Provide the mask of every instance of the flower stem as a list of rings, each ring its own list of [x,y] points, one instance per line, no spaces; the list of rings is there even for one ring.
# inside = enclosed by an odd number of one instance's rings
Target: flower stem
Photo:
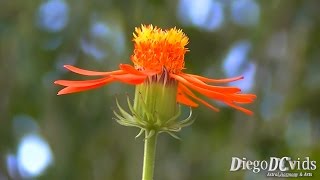
[[[148,137],[148,136],[150,132],[146,131],[145,135],[146,139],[145,137],[144,155],[143,170],[142,176],[142,180],[153,180],[154,168],[155,160],[155,156],[157,137],[158,133],[157,132],[152,135],[153,136]]]

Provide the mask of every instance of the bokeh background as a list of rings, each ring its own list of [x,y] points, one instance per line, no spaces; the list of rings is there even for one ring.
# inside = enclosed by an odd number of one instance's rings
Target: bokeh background
[[[234,84],[242,88],[244,92],[251,92],[257,94],[257,102],[247,107],[254,111],[255,115],[251,117],[220,104],[222,111],[217,113],[203,107],[193,110],[197,118],[193,125],[184,129],[179,134],[182,140],[176,140],[166,134],[161,134],[158,144],[155,179],[177,180],[246,179],[266,179],[265,172],[255,174],[250,171],[229,172],[232,157],[243,157],[253,160],[263,160],[273,156],[279,157],[288,156],[294,159],[308,157],[320,166],[320,107],[320,18],[319,13],[320,1],[304,0],[272,0],[268,1],[242,0],[156,0],[147,1],[93,0],[88,1],[80,0],[48,0],[18,1],[2,0],[0,7],[0,179],[81,180],[130,180],[141,179],[143,148],[143,138],[134,139],[139,129],[120,126],[113,119],[112,110],[115,106],[115,95],[124,103],[127,92],[133,98],[134,87],[120,84],[115,84],[92,91],[64,96],[55,96],[60,87],[53,85],[55,79],[73,79],[82,78],[63,69],[63,64],[71,64],[88,69],[106,71],[118,68],[118,63],[131,63],[129,58],[133,48],[132,33],[135,27],[141,24],[153,24],[163,28],[177,27],[183,29],[190,39],[186,61],[187,72],[218,78],[244,75],[245,79]],[[319,170],[315,170],[309,179],[320,179]],[[188,114],[188,107],[183,111]]]

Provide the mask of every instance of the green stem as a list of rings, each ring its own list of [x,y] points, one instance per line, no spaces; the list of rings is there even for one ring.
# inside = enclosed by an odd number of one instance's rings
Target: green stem
[[[154,133],[151,137],[147,137],[150,132],[146,131],[145,134],[145,139],[144,154],[143,171],[142,176],[142,180],[153,180],[154,168],[155,160],[155,156],[157,137],[158,132]]]

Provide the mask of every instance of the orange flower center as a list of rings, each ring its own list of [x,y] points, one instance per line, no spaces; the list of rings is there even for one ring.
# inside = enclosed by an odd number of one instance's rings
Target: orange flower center
[[[157,27],[153,27],[152,25],[147,25],[149,26],[142,25],[141,28],[135,28],[135,33],[133,33],[134,49],[134,54],[130,57],[137,69],[152,70],[159,71],[165,68],[170,72],[175,73],[179,73],[184,67],[184,56],[188,49],[184,47],[188,44],[188,38],[181,30],[176,28],[172,28],[168,30],[163,30]]]

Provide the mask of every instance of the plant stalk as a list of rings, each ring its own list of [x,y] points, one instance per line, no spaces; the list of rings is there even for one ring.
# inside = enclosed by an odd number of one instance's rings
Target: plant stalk
[[[157,141],[157,137],[158,133],[157,132],[155,133],[150,137],[148,137],[149,132],[147,130],[145,133],[145,139],[144,152],[143,171],[142,176],[142,180],[153,180],[154,169],[155,159],[156,145]]]

